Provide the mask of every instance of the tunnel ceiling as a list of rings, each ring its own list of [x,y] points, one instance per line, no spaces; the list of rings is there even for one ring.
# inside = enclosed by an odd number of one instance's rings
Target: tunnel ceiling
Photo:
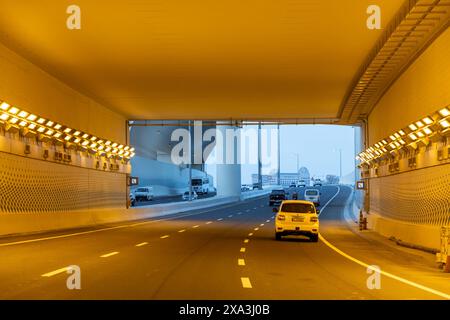
[[[66,25],[68,1],[47,0],[0,0],[0,41],[10,48],[73,87],[131,119],[333,119],[337,118],[347,93],[358,70],[381,35],[382,30],[369,30],[366,26],[366,9],[373,1],[340,0],[316,1],[304,0],[194,1],[132,1],[80,0],[76,2],[81,8],[82,30],[67,30]],[[377,0],[382,10],[382,26],[386,26],[403,4],[404,0]]]

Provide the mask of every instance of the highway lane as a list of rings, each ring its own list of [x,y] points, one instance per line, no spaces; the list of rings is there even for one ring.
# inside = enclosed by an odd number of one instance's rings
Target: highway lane
[[[312,243],[301,237],[274,241],[273,219],[274,215],[266,197],[191,215],[160,221],[151,221],[129,227],[52,240],[9,246],[0,246],[2,261],[0,265],[0,298],[5,299],[225,299],[438,299],[443,297],[384,276],[380,290],[368,290],[366,283],[368,275],[366,269],[333,250],[323,242]],[[407,263],[411,261],[411,254],[387,246],[378,242],[365,240],[353,232],[341,218],[352,190],[346,187],[327,186],[322,188],[322,204],[334,198],[321,213],[321,234],[332,243],[358,259],[379,265],[398,275],[424,283],[427,288],[437,288],[442,292],[450,292],[448,276],[431,269],[424,269],[420,261],[408,268]],[[67,274],[63,272],[49,276],[41,276],[70,265],[78,265],[81,269],[82,290],[67,290],[66,285]]]

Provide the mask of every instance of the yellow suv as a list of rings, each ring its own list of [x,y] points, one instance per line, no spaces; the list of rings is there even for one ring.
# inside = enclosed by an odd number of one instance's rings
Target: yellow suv
[[[301,235],[308,236],[312,242],[318,242],[319,236],[319,218],[318,216],[319,212],[311,201],[294,200],[286,200],[281,203],[279,209],[274,208],[273,211],[277,213],[275,220],[275,239],[280,241],[282,236],[293,235]]]

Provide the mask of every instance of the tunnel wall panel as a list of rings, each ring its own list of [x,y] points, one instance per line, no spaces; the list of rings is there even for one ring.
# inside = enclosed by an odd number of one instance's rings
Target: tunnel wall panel
[[[2,169],[0,173],[0,208],[2,213],[33,213],[37,214],[47,212],[57,213],[104,208],[123,208],[126,204],[126,175],[117,173],[99,171],[36,160],[0,152],[0,165]]]
[[[446,150],[449,142],[439,142],[418,149],[415,155],[398,160],[399,168],[398,172],[393,173],[384,165],[377,169],[378,173],[369,177],[368,212],[369,227],[388,237],[393,236],[398,239],[418,245],[434,248],[439,248],[440,226],[450,225],[450,163],[444,159],[438,159],[437,150]],[[393,84],[380,100],[368,117],[368,146],[372,145],[414,122],[423,118],[450,104],[450,30],[447,29],[423,52]],[[417,165],[412,167],[408,166],[409,157],[415,157]]]
[[[390,88],[381,99],[369,116],[369,138],[368,145],[372,145],[385,138],[391,134],[426,116],[450,104],[450,29],[448,29],[438,37],[423,53],[399,78]]]
[[[370,197],[371,203],[371,211],[376,212],[387,218],[394,219],[413,224],[419,224],[435,226],[446,225],[450,223],[450,189],[449,185],[450,177],[450,165],[447,164],[390,176],[371,179]]]
[[[126,144],[125,117],[111,110],[98,102],[75,90],[18,55],[0,43],[0,100],[4,100],[10,104],[19,106],[25,110],[61,123],[70,127],[104,138]]]

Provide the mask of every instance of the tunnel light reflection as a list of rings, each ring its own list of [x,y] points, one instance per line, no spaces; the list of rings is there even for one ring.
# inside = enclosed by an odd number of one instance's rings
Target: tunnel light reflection
[[[96,153],[102,157],[106,154],[102,151],[111,144],[113,148],[109,148],[108,158],[124,159],[128,160],[134,156],[134,148],[120,144],[88,134],[53,121],[36,115],[20,109],[4,101],[0,101],[0,119],[6,130],[14,133],[20,131],[23,136],[30,137],[36,136],[36,132],[39,132],[38,141],[45,142],[52,141],[59,144],[66,143],[66,146],[73,147],[72,142],[84,152],[88,147],[91,153]]]

